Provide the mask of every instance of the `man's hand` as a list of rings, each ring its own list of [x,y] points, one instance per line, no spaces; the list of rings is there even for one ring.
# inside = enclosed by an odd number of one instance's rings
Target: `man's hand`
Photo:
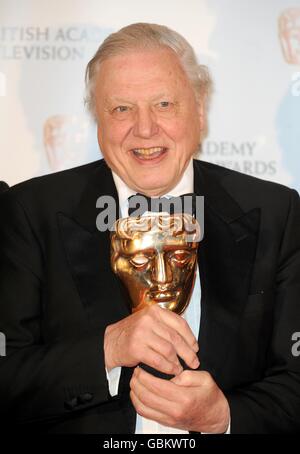
[[[184,371],[179,375],[170,380],[166,380],[155,377],[138,367],[135,370],[130,383],[131,390],[130,395],[132,402],[138,414],[148,419],[153,420],[163,425],[189,431],[212,433],[223,433],[227,430],[230,419],[230,409],[226,398],[209,373],[204,371]]]
[[[142,363],[154,368],[164,373],[176,375],[182,372],[182,367],[179,362],[177,355],[181,357],[189,367],[195,369],[199,367],[199,361],[196,354],[199,348],[197,341],[186,321],[180,316],[168,310],[162,309],[157,304],[137,312],[106,328],[104,339],[104,351],[106,368],[109,370],[118,366],[123,366],[132,367]]]

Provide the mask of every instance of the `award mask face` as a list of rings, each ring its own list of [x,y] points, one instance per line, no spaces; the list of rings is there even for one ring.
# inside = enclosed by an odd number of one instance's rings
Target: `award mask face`
[[[118,219],[115,225],[115,230],[111,236],[111,263],[113,270],[121,279],[128,291],[131,300],[133,312],[154,304],[158,304],[179,314],[183,313],[189,302],[192,292],[195,278],[197,262],[197,251],[200,235],[200,228],[198,222],[189,215],[185,214],[177,214],[173,215],[153,213],[147,216]]]

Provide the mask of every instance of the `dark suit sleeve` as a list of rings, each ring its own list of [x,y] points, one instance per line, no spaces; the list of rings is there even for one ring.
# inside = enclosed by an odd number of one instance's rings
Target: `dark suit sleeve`
[[[11,419],[26,422],[33,420],[40,421],[67,416],[71,410],[78,411],[109,400],[109,396],[104,364],[103,343],[104,332],[89,333],[59,340],[50,344],[44,339],[42,296],[44,281],[43,256],[38,234],[31,226],[31,222],[27,214],[10,190],[0,196],[0,211],[1,215],[0,232],[0,330],[6,337],[6,356],[0,356],[0,414],[7,422]]]
[[[225,395],[228,399],[231,411],[231,433],[300,433],[300,356],[294,356],[296,351],[291,349],[295,341],[291,340],[294,333],[300,332],[300,206],[299,197],[296,191],[291,191],[290,206],[282,238],[277,266],[276,293],[272,338],[266,360],[267,366],[262,380],[242,388],[233,390]],[[278,217],[283,215],[278,211]]]

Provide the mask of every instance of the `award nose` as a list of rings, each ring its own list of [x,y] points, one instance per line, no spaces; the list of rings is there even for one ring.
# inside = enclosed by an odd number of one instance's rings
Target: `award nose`
[[[155,258],[152,275],[153,273],[153,279],[156,283],[163,284],[172,282],[172,273],[171,268],[165,258],[163,253],[159,253]]]

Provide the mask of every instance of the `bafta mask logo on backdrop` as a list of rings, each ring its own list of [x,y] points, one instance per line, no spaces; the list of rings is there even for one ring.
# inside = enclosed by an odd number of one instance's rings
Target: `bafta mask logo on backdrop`
[[[133,312],[155,304],[180,314],[184,312],[190,300],[195,280],[197,265],[197,250],[201,236],[200,226],[196,219],[189,214],[172,214],[153,213],[142,216],[117,219],[114,230],[111,234],[111,265],[113,270],[123,283],[128,293],[131,304],[131,308]]]
[[[72,115],[55,115],[47,119],[44,125],[44,144],[49,165],[52,171],[57,171],[62,170],[79,165],[83,163],[87,153],[87,146],[89,130],[89,120],[82,116]]]
[[[279,37],[283,54],[285,59],[288,64],[299,65],[300,63],[300,8],[291,8],[286,10],[280,15],[279,20]]]

